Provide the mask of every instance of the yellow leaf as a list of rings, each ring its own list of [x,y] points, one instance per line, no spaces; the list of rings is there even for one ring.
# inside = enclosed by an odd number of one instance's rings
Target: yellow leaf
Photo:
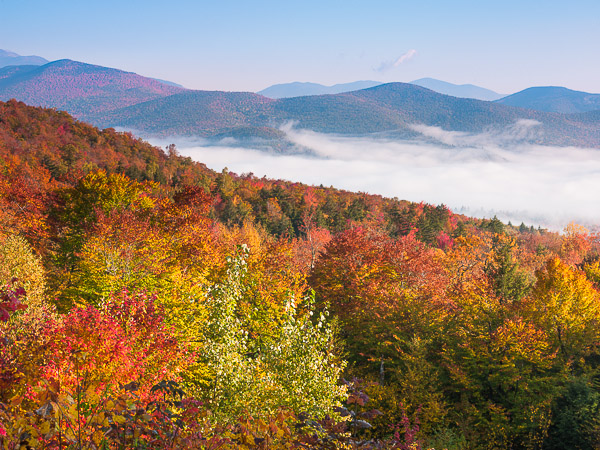
[[[98,447],[102,441],[104,437],[103,433],[99,430],[98,430],[93,434],[92,438],[94,442]]]
[[[51,427],[50,422],[46,421],[41,425],[40,429],[40,433],[44,435],[49,433]]]
[[[23,399],[23,397],[17,395],[10,399],[10,405],[14,407],[20,405]]]
[[[126,421],[125,417],[119,415],[115,415],[114,417],[113,415],[113,421],[118,424],[122,424],[126,422]]]

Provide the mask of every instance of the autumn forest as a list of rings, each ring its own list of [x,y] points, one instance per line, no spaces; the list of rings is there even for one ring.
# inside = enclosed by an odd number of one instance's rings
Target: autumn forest
[[[179,154],[175,144],[162,149],[111,128],[100,130],[57,110],[32,107],[12,100],[0,103],[0,446],[4,449],[490,449],[599,449],[600,443],[600,237],[574,222],[559,233],[531,226],[462,216],[445,207],[234,173],[214,171]]]

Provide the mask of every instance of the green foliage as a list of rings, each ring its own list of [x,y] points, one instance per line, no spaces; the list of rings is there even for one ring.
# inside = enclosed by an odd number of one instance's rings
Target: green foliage
[[[516,262],[513,254],[516,244],[513,240],[509,240],[499,237],[495,237],[494,242],[495,253],[492,261],[487,269],[488,274],[492,279],[492,286],[496,295],[505,301],[512,302],[519,301],[528,293],[531,288],[533,283],[529,279],[526,273],[519,268],[518,260]]]
[[[495,216],[485,224],[485,228],[490,231],[494,233],[499,234],[504,232],[504,224]]]
[[[568,381],[562,394],[555,399],[552,406],[553,421],[548,431],[548,437],[544,443],[543,450],[557,450],[566,448],[580,450],[588,450],[597,449],[600,444],[600,395],[597,384],[586,377],[579,377]]]
[[[128,279],[137,275],[132,267],[131,250],[124,249],[122,244],[131,245],[131,238],[135,231],[145,233],[145,238],[150,240],[152,226],[148,222],[148,213],[155,207],[157,200],[155,185],[136,182],[122,175],[99,171],[92,172],[81,178],[75,187],[61,192],[63,196],[62,205],[55,213],[62,223],[61,235],[58,241],[58,250],[55,254],[55,264],[62,270],[59,285],[62,291],[59,306],[64,309],[82,297],[94,303],[125,287],[135,287],[140,288],[149,286],[132,285]],[[111,218],[114,225],[116,216],[123,221],[111,230]],[[90,245],[94,250],[90,255]],[[118,281],[125,276],[125,281]]]
[[[413,203],[401,210],[396,204],[392,207],[389,213],[389,220],[393,235],[401,236],[405,236],[416,230],[416,236],[423,242],[433,245],[437,245],[437,238],[442,232],[446,232],[450,234],[454,231],[456,224],[452,219],[450,210],[444,205],[435,206],[422,203],[418,204]]]
[[[206,393],[217,416],[230,419],[246,411],[252,414],[262,415],[272,413],[282,406],[320,416],[330,412],[335,405],[344,397],[344,388],[336,385],[344,365],[336,358],[332,345],[334,341],[332,329],[322,314],[313,322],[310,307],[303,314],[297,310],[293,299],[289,299],[276,336],[251,337],[236,313],[243,294],[246,271],[247,247],[242,247],[239,254],[230,258],[226,279],[212,288],[207,301],[208,317],[203,331],[204,343],[201,359],[211,372]]]

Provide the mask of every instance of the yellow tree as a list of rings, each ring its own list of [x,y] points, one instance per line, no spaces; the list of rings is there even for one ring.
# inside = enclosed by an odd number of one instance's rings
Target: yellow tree
[[[550,342],[560,353],[565,360],[569,360],[573,358],[587,354],[598,338],[598,327],[600,319],[600,294],[594,287],[593,283],[587,279],[585,273],[577,269],[570,267],[557,258],[548,261],[545,268],[536,272],[537,280],[529,307],[534,320],[546,333]]]

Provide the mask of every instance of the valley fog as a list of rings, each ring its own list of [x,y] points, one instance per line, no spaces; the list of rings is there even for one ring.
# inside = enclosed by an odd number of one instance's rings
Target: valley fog
[[[414,126],[424,139],[411,141],[395,141],[383,138],[355,138],[330,135],[295,129],[289,125],[283,128],[291,142],[307,150],[308,154],[281,154],[276,152],[236,146],[234,141],[226,140],[216,145],[199,140],[150,141],[163,147],[168,143],[175,142],[180,153],[219,171],[225,168],[239,174],[251,172],[256,176],[287,180],[364,192],[413,201],[448,205],[453,211],[473,216],[490,218],[495,215],[502,220],[560,230],[572,220],[595,229],[600,219],[600,150],[569,147],[552,147],[520,143],[524,135],[534,133],[537,124],[524,120],[501,132],[474,134],[445,131],[435,127]]]

